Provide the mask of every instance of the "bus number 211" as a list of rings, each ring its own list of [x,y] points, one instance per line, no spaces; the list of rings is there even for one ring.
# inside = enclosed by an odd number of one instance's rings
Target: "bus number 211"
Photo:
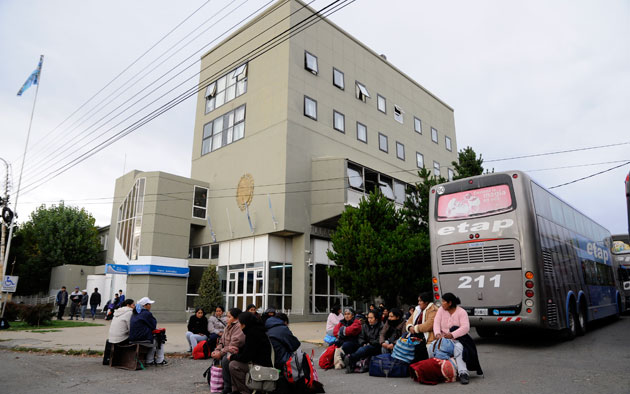
[[[477,282],[478,288],[484,288],[485,280],[485,275],[481,275],[473,279],[474,278],[470,276],[461,276],[459,279],[460,283],[457,288],[468,289],[472,288],[472,282]],[[492,282],[494,287],[496,288],[500,287],[500,283],[501,275],[497,274],[489,278],[489,281]]]

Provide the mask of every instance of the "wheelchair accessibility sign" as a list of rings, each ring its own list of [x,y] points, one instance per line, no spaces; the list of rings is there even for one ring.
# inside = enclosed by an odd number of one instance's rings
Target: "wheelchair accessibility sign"
[[[6,275],[2,283],[2,292],[15,292],[16,290],[17,285],[19,276],[10,276]]]

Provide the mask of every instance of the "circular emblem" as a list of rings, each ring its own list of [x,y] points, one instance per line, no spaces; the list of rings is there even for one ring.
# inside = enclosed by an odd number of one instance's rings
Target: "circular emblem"
[[[443,194],[445,191],[445,190],[444,186],[438,186],[436,190],[439,195]]]
[[[254,190],[254,180],[251,174],[246,174],[241,177],[237,187],[236,198],[237,204],[241,210],[241,211],[245,211],[246,207],[250,205],[253,198]]]

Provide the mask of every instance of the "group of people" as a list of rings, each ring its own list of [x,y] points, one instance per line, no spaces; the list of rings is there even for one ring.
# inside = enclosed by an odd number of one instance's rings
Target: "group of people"
[[[125,299],[120,307],[114,311],[112,322],[110,326],[108,340],[106,344],[106,351],[104,357],[104,364],[108,362],[110,344],[121,345],[126,345],[130,343],[141,343],[149,348],[146,358],[146,365],[167,365],[168,363],[164,356],[164,343],[166,339],[164,334],[159,330],[157,330],[157,321],[151,312],[151,308],[154,301],[147,297],[142,297],[137,303],[132,299]]]
[[[334,343],[343,352],[343,362],[336,362],[335,368],[340,369],[345,367],[347,373],[353,372],[357,363],[361,360],[369,361],[370,357],[385,353],[392,353],[397,341],[404,335],[417,338],[421,343],[415,347],[414,362],[433,357],[432,344],[440,338],[451,339],[454,344],[453,358],[456,362],[460,383],[469,384],[468,366],[472,364],[471,368],[482,374],[474,343],[469,335],[470,325],[467,312],[459,306],[461,300],[452,293],[445,293],[442,297],[441,308],[434,304],[431,293],[422,293],[418,298],[418,306],[409,311],[408,318],[404,318],[403,312],[398,308],[387,309],[383,304],[378,308],[371,304],[366,316],[358,317],[353,308],[345,308],[342,315],[340,306],[335,306],[329,315],[326,328],[327,334],[335,337]]]
[[[301,344],[288,327],[289,321],[288,316],[283,313],[277,313],[273,308],[267,309],[263,315],[258,314],[256,305],[248,305],[246,312],[236,308],[231,308],[225,314],[222,306],[216,306],[214,314],[207,320],[203,309],[198,308],[189,320],[186,336],[192,350],[199,339],[211,341],[212,350],[210,356],[215,364],[221,366],[223,382],[223,393],[239,393],[248,394],[252,392],[245,384],[246,375],[249,370],[249,363],[266,367],[274,367],[282,371],[282,367]],[[281,377],[278,383],[278,392],[291,392],[288,381]],[[272,361],[272,346],[274,357]]]
[[[101,295],[98,291],[98,288],[95,288],[93,293],[88,296],[88,291],[85,289],[80,291],[78,285],[72,293],[68,294],[65,286],[62,286],[56,296],[56,305],[58,306],[57,319],[62,320],[67,305],[70,301],[70,320],[74,320],[76,315],[77,321],[80,313],[81,320],[85,320],[85,315],[88,304],[90,305],[92,318],[94,320],[98,306],[101,304]]]

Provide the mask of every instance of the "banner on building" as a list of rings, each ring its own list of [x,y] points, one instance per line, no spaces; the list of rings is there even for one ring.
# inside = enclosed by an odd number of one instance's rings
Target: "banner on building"
[[[106,264],[106,268],[105,273],[108,274],[142,275],[153,275],[179,277],[189,277],[189,267],[175,267],[156,265],[149,264],[143,265],[128,265]]]

